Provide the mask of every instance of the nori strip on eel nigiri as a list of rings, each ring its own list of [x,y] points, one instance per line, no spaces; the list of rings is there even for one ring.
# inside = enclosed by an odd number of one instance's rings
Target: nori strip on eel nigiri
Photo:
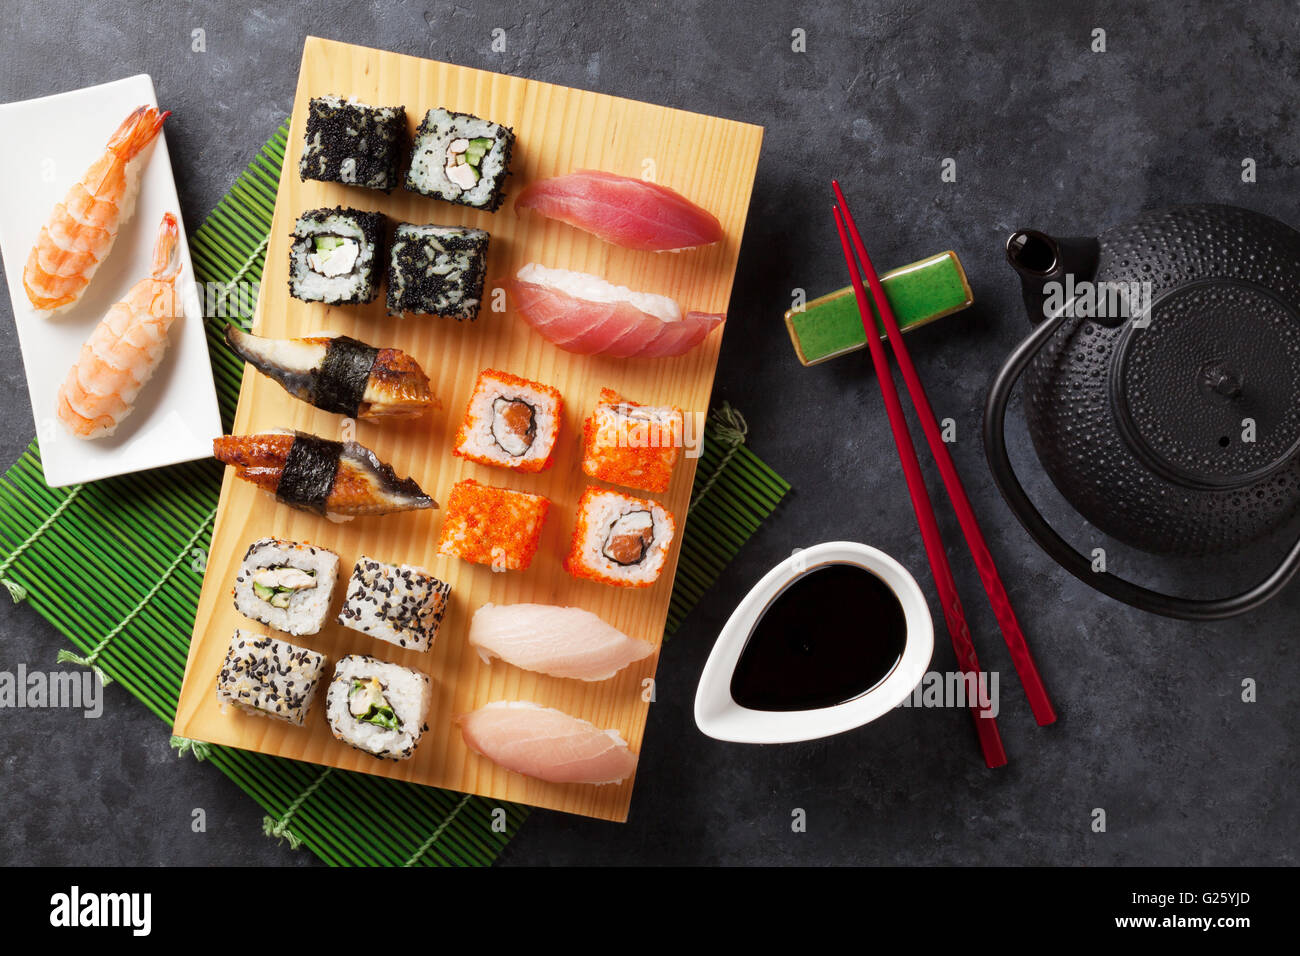
[[[336,519],[435,508],[438,504],[410,478],[399,478],[391,466],[380,460],[373,451],[355,442],[338,442],[303,433],[274,432],[243,436],[224,436],[214,440],[214,457],[236,468],[236,476],[274,494],[277,500],[298,509]]]
[[[355,418],[372,419],[413,417],[441,404],[430,392],[428,377],[416,361],[401,350],[375,347],[347,336],[318,336],[296,339],[260,338],[230,324],[225,333],[226,342],[239,356],[284,387],[292,395],[323,410]]]

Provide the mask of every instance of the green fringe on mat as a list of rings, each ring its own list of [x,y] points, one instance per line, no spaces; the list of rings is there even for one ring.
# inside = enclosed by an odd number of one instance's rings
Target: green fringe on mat
[[[64,489],[47,487],[35,440],[0,480],[0,581],[14,601],[26,600],[77,649],[60,651],[57,660],[92,667],[105,684],[117,680],[170,728],[176,710],[222,476],[222,465],[210,459]],[[213,745],[172,736],[171,748],[217,767],[263,807],[265,834],[311,851],[329,865],[447,866],[491,864],[528,815],[524,807],[455,792]],[[229,321],[247,325],[261,277],[287,135],[287,122],[270,140],[188,242],[200,287],[218,289],[205,324],[224,427],[232,423],[244,367],[222,340]],[[708,420],[666,628],[671,634],[725,566],[790,488],[745,447],[744,418],[724,404]]]

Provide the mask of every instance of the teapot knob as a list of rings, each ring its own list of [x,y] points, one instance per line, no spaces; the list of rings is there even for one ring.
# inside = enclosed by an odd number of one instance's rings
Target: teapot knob
[[[1203,388],[1217,395],[1230,400],[1236,400],[1240,398],[1243,392],[1243,384],[1241,376],[1220,360],[1213,360],[1203,365],[1200,371],[1200,381]]]

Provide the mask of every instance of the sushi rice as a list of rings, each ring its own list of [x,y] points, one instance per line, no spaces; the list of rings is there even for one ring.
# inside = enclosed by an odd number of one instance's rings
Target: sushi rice
[[[333,95],[310,99],[306,124],[304,149],[300,159],[299,170],[301,179],[332,182],[390,191],[399,183],[399,166],[406,142],[407,122],[404,106],[378,107]]]
[[[309,711],[327,660],[323,654],[268,636],[260,636],[250,631],[236,629],[217,679],[216,694],[220,707],[232,706],[253,715],[267,717],[302,726]]]
[[[449,602],[451,586],[437,579],[422,568],[406,565],[393,565],[362,555],[353,569],[345,601],[337,623],[394,645],[426,652],[435,640]]]
[[[493,212],[501,205],[514,142],[514,130],[469,114],[435,108],[427,112],[416,133],[411,160],[405,183],[406,189],[434,198]]]
[[[564,562],[565,569],[573,576],[621,587],[648,587],[657,580],[664,567],[675,529],[673,516],[657,502],[637,498],[615,491],[588,487],[579,501],[577,522],[569,553]]]
[[[335,304],[359,304],[373,301],[377,294],[377,264],[382,257],[385,228],[384,214],[341,207],[313,209],[302,214],[296,222],[290,252],[290,293],[299,300]]]
[[[410,758],[427,728],[426,721],[432,698],[432,684],[429,675],[366,655],[348,655],[339,660],[327,692],[326,714],[333,736],[357,749],[383,759],[402,760]]]
[[[481,464],[504,467],[523,472],[539,472],[550,467],[562,416],[563,401],[560,392],[553,387],[494,369],[487,369],[481,372],[467,409],[465,418],[458,431],[453,454]]]
[[[246,617],[292,635],[311,635],[319,632],[328,613],[338,573],[339,557],[332,551],[307,544],[265,536],[249,546],[237,573],[233,594],[236,609]]]
[[[490,233],[479,229],[402,223],[396,229],[389,257],[387,307],[390,316],[412,313],[473,320],[478,317],[487,265],[487,255]]]

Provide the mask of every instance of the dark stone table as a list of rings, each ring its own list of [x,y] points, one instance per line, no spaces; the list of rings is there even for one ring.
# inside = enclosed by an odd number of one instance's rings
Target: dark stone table
[[[623,826],[537,811],[502,859],[505,864],[1277,864],[1297,862],[1296,731],[1298,586],[1248,618],[1200,626],[1149,617],[1100,597],[1050,564],[1013,520],[990,482],[977,432],[990,375],[1028,327],[1000,245],[1014,227],[1082,234],[1120,221],[1143,206],[1200,200],[1242,203],[1300,224],[1300,136],[1296,133],[1300,16],[1291,5],[1187,3],[1170,17],[1127,4],[905,2],[774,4],[411,3],[159,4],[10,0],[0,47],[0,100],[38,96],[147,71],[174,117],[167,127],[186,219],[197,225],[290,109],[303,36],[309,33],[760,123],[767,130],[715,392],[748,415],[752,448],[793,483],[795,490],[664,650],[629,823]],[[1003,673],[1000,723],[1011,764],[995,773],[983,768],[967,714],[957,709],[900,709],[867,728],[820,742],[758,748],[705,739],[692,723],[693,690],[714,636],[748,586],[794,547],[846,536],[892,552],[933,590],[869,361],[864,352],[809,370],[796,363],[781,318],[796,286],[814,296],[846,284],[829,211],[828,180],[844,180],[878,267],[893,267],[951,247],[964,259],[978,304],[908,338],[938,414],[956,421],[955,456],[1062,717],[1050,729],[1035,726],[949,511],[940,514],[984,666]],[[0,860],[17,863],[310,864],[315,859],[262,837],[260,809],[215,769],[173,756],[165,727],[116,685],[98,721],[66,711],[0,711]],[[1114,546],[1116,570],[1206,593],[1254,575],[1287,540],[1284,534],[1258,551],[1207,562],[1158,562]],[[0,320],[0,460],[13,461],[33,432],[8,303]],[[63,640],[27,607],[0,600],[0,670],[51,666]],[[1016,405],[1013,450],[1033,493],[1079,545],[1098,538],[1053,495],[1026,442]],[[955,661],[940,625],[934,667],[950,671]],[[194,807],[207,810],[207,833],[190,833]],[[507,52],[491,52],[491,31],[506,30]],[[1258,702],[1242,702],[1242,680],[1257,681]],[[1256,161],[1257,182],[1242,182],[1242,159]],[[1106,832],[1093,832],[1094,809],[1106,810]],[[794,810],[806,811],[806,832],[792,832]],[[955,160],[956,182],[941,180],[944,160]],[[792,51],[794,30],[806,35],[806,53]],[[193,31],[202,29],[207,52],[193,52]]]

